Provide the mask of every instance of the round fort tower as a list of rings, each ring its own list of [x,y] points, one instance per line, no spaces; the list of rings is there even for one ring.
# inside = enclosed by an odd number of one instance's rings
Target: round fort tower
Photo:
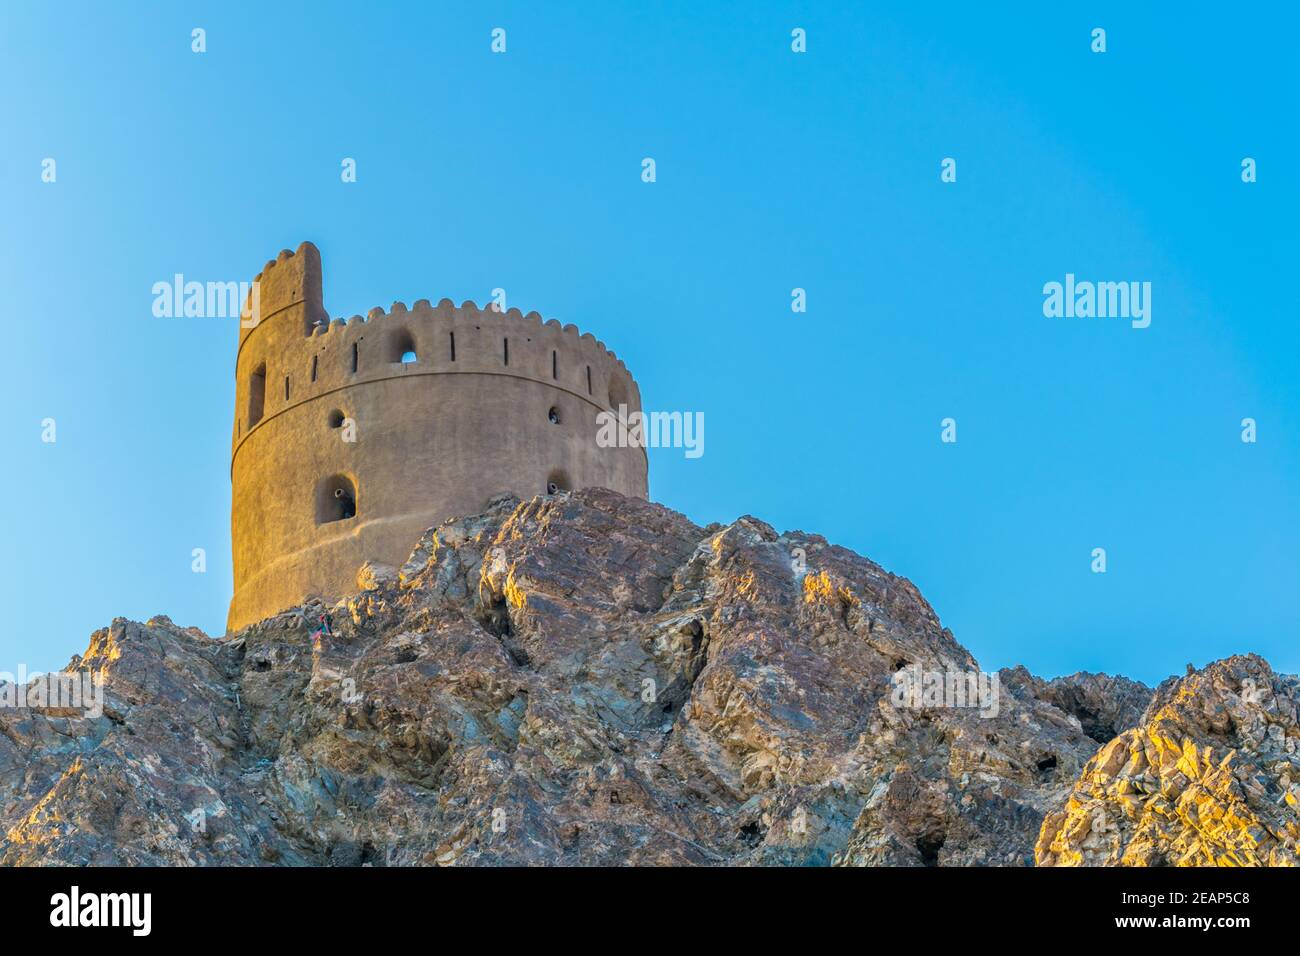
[[[647,459],[643,447],[598,447],[598,413],[641,408],[638,386],[620,360],[591,335],[514,309],[504,313],[444,299],[435,307],[425,300],[330,323],[323,305],[321,259],[315,246],[304,242],[294,254],[285,249],[256,277],[249,315],[241,324],[236,367],[236,398],[231,459],[234,592],[228,615],[228,629],[238,629],[314,596],[329,599],[353,592],[357,570],[367,559],[400,566],[425,530],[453,517],[477,513],[499,492],[523,497],[598,485],[630,496],[647,497]]]

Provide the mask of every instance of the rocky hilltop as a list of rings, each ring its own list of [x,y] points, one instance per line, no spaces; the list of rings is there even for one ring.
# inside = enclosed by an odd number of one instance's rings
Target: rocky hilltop
[[[8,864],[323,865],[619,864],[734,865],[1021,865],[1208,862],[1279,863],[1295,861],[1296,685],[1256,658],[1236,658],[1152,691],[1125,679],[1089,674],[1042,682],[1021,668],[983,675],[911,583],[816,535],[778,532],[755,517],[702,528],[666,508],[600,489],[529,500],[499,499],[486,512],[429,530],[401,569],[368,566],[359,573],[357,595],[331,607],[308,603],[219,640],[159,617],[142,624],[120,619],[93,635],[87,652],[69,667],[104,678],[102,714],[45,708],[0,710],[0,861]]]
[[[1297,721],[1300,682],[1295,677],[1275,674],[1264,660],[1252,654],[1216,662],[1198,673],[1162,684],[1138,725],[1107,743],[1088,763],[1063,809],[1047,815],[1035,852],[1038,865],[1239,866],[1293,866],[1300,863],[1296,845],[1300,837],[1300,731]]]

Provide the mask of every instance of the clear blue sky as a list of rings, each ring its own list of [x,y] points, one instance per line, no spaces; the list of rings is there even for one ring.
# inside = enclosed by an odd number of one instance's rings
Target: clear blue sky
[[[1300,671],[1300,432],[1298,368],[1295,14],[1206,4],[870,4],[733,3],[279,4],[8,4],[0,8],[0,76],[6,95],[0,154],[0,276],[9,317],[0,427],[7,456],[0,670],[59,667],[112,617],[163,614],[219,634],[230,592],[228,467],[235,333],[229,320],[154,318],[150,287],[178,272],[199,280],[249,280],[278,250],[311,238],[323,252],[327,309],[336,317],[424,297],[484,300],[500,285],[513,305],[592,330],[628,362],[649,408],[705,412],[705,456],[660,449],[651,455],[651,496],[702,523],[753,513],[779,528],[818,532],[912,579],[986,668],[1022,662],[1046,676],[1090,668],[1152,680],[1233,652],[1259,651],[1281,670]],[[1151,281],[1153,324],[1043,317],[1042,285],[1070,272],[1083,279]],[[940,419],[957,419],[958,443],[940,443]],[[1240,441],[1241,418],[1258,419],[1258,443]],[[490,30],[507,29],[507,54],[490,53]],[[1107,29],[1107,53],[1090,53],[1090,29]],[[790,52],[791,28],[807,29],[808,53]],[[191,28],[206,28],[208,53],[191,53]],[[942,158],[958,160],[958,182],[940,183]],[[357,159],[358,183],[340,182],[342,158]],[[1091,573],[1092,548],[1108,550],[1108,573]],[[793,287],[807,288],[808,313],[791,313]],[[208,573],[191,573],[192,548],[207,549]],[[1241,183],[1244,156],[1258,160],[1258,183]],[[645,156],[657,160],[657,183],[640,181]],[[41,182],[43,158],[57,160],[57,183]],[[40,441],[45,417],[57,420],[57,443]]]

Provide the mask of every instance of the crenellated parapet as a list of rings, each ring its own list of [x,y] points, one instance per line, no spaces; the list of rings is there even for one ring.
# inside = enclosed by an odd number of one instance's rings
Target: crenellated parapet
[[[283,251],[257,275],[238,343],[231,465],[236,592],[229,623],[235,628],[311,595],[347,594],[356,567],[366,559],[399,564],[418,535],[433,524],[481,509],[492,495],[506,491],[522,497],[591,485],[646,496],[646,452],[640,447],[601,448],[597,442],[599,412],[641,409],[639,389],[622,361],[593,335],[532,312],[424,299],[331,321],[323,304],[321,255],[307,242],[294,252]],[[328,500],[353,501],[356,514],[335,513]],[[354,441],[342,441],[339,422],[349,422]]]
[[[444,298],[436,306],[423,298],[410,307],[397,301],[388,309],[373,307],[367,314],[329,320],[322,303],[320,256],[314,246],[305,242],[295,254],[283,250],[255,279],[261,290],[261,315],[250,328],[242,328],[237,366],[237,407],[234,440],[236,450],[254,428],[290,406],[336,391],[398,376],[477,373],[526,378],[561,389],[599,408],[617,410],[619,405],[640,409],[639,389],[624,363],[590,332],[514,308],[502,312],[467,300],[459,306]],[[256,415],[250,385],[256,369],[264,369],[261,416]]]

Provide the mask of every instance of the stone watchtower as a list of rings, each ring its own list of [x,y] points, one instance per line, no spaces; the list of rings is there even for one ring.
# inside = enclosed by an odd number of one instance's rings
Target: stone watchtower
[[[234,588],[227,624],[232,631],[313,597],[334,598],[354,591],[356,571],[368,559],[400,566],[425,530],[453,517],[477,513],[497,493],[510,492],[522,498],[597,485],[631,496],[647,497],[647,459],[643,447],[598,447],[598,412],[640,409],[639,389],[621,361],[590,334],[513,309],[504,313],[444,299],[435,307],[425,300],[330,323],[323,305],[321,259],[315,246],[304,242],[295,253],[282,251],[255,280],[256,307],[241,327],[236,365],[236,401],[231,460]]]

